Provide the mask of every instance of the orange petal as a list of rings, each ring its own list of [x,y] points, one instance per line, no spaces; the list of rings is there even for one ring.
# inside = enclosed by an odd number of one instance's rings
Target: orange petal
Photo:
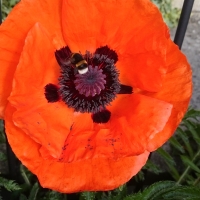
[[[62,192],[69,193],[81,191],[95,191],[110,190],[115,188],[125,183],[133,176],[143,167],[147,160],[149,153],[145,152],[139,156],[135,156],[127,157],[115,160],[116,159],[101,158],[81,160],[78,162],[64,163],[66,162],[59,162],[52,159],[44,159],[41,155],[39,150],[41,145],[32,140],[29,136],[16,126],[14,124],[12,120],[12,114],[17,110],[8,104],[5,114],[5,120],[6,129],[8,140],[13,150],[22,163],[35,174],[36,174],[40,182],[43,187],[48,188]]]
[[[30,29],[36,22],[40,22],[49,32],[53,38],[56,47],[60,47],[65,44],[62,38],[62,35],[60,23],[61,4],[62,0],[54,1],[42,0],[36,0],[32,1],[26,0],[22,0],[12,11],[7,18],[0,27],[0,52],[1,50],[0,59],[1,72],[0,75],[0,118],[3,118],[5,106],[7,102],[7,99],[10,94],[12,86],[12,80],[17,66],[27,33]]]
[[[138,87],[145,90],[152,91],[157,91],[161,88],[163,79],[166,72],[165,58],[167,39],[169,36],[167,28],[163,21],[160,13],[156,7],[151,3],[145,0],[119,1],[101,1],[95,0],[86,2],[81,0],[73,1],[69,0],[67,1],[63,1],[62,19],[63,33],[65,40],[73,52],[74,51],[85,53],[86,50],[94,52],[96,48],[106,44],[112,49],[116,51],[119,57],[119,61],[117,66],[121,74],[121,80],[124,84],[128,84],[134,87]]]
[[[108,108],[111,112],[110,127],[110,134],[108,139],[114,139],[110,145],[113,145],[114,153],[119,156],[119,155],[123,156],[132,155],[137,155],[145,151],[146,148],[150,139],[154,137],[158,132],[162,131],[166,124],[171,114],[172,104],[153,98],[146,96],[138,94],[133,94],[131,95],[118,95],[117,99],[113,103],[113,105]]]
[[[163,130],[171,114],[172,106],[171,104],[153,98],[138,94],[130,94],[116,100],[115,104],[108,109],[111,111],[111,119],[106,125],[96,124],[92,122],[90,114],[79,114],[79,117],[76,117],[76,121],[74,122],[63,146],[63,151],[59,159],[65,162],[71,162],[89,159],[104,157],[112,159],[118,159],[122,157],[138,155],[145,151],[149,140],[155,136],[159,132]],[[84,123],[80,122],[84,121]]]
[[[161,100],[167,101],[173,105],[172,113],[164,129],[153,137],[149,142],[148,147],[148,151],[154,151],[159,147],[171,137],[184,115],[188,107],[189,101],[191,97],[192,91],[192,78],[191,69],[189,65],[185,56],[180,52],[178,48],[174,43],[170,41],[168,50],[167,55],[167,60],[168,70],[165,78],[163,82],[162,90],[157,93],[150,93],[146,95],[148,95]]]
[[[66,137],[70,130],[72,123],[73,113],[72,109],[68,109],[66,105],[62,102],[48,103],[44,94],[44,87],[50,83],[57,84],[60,73],[60,68],[56,61],[54,53],[55,50],[50,36],[45,29],[38,22],[29,32],[26,38],[26,42],[23,49],[17,69],[15,73],[14,80],[13,89],[9,98],[9,102],[18,110],[12,116],[16,126],[20,128],[35,141],[49,150],[51,156],[55,157],[59,157]]]
[[[70,193],[74,192],[87,191],[97,191],[101,190],[105,191],[114,189],[125,183],[140,170],[142,166],[146,163],[149,154],[150,153],[146,152],[138,156],[127,157],[116,160],[105,158],[98,158],[94,159],[82,160],[79,162],[67,163],[63,163],[53,162],[48,160],[44,160],[39,172],[39,180],[43,187],[51,188],[58,191]]]
[[[13,108],[9,102],[5,110],[5,126],[6,134],[9,143],[16,156],[21,160],[24,165],[28,167],[30,171],[35,172],[36,172],[40,165],[41,165],[42,159],[39,152],[40,144],[37,143],[33,140],[22,130],[16,126],[15,126],[13,122],[12,117],[13,113],[17,110],[14,107]]]

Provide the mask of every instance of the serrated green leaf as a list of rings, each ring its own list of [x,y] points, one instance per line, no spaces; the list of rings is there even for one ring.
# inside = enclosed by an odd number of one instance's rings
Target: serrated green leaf
[[[186,120],[185,119],[184,124],[192,134],[194,138],[194,140],[198,143],[196,144],[200,145],[200,133],[199,135],[196,129],[196,126],[193,122]]]
[[[178,199],[182,200],[184,199],[193,200],[197,198],[198,199],[200,199],[200,189],[198,187],[190,186],[182,186],[180,187],[179,187],[169,193],[164,194],[163,196],[164,200],[174,200],[172,199],[180,200]]]
[[[125,200],[161,200],[164,193],[169,192],[173,189],[177,187],[180,187],[175,185],[175,182],[169,181],[161,181],[163,182],[158,182],[153,184],[149,187],[147,188],[142,192],[136,193],[138,194],[131,195],[126,198],[122,199]]]
[[[193,109],[189,109],[185,115],[183,119],[194,118],[200,117],[200,111],[198,110]]]
[[[159,148],[159,150],[158,148],[156,152],[168,163],[175,166],[176,164],[174,160],[170,155],[170,154],[163,149],[164,148]]]
[[[172,146],[182,153],[185,153],[185,151],[182,146],[179,142],[175,137],[171,137],[169,141]]]
[[[26,196],[24,194],[20,194],[19,200],[28,200]]]
[[[39,189],[39,185],[37,181],[33,186],[31,190],[30,194],[28,198],[28,200],[37,200],[37,196]]]
[[[181,156],[182,161],[187,165],[191,167],[191,169],[195,170],[196,172],[200,173],[200,168],[199,170],[198,166],[195,165],[194,162],[193,162],[186,156]]]
[[[144,169],[145,169],[152,172],[156,174],[159,174],[163,172],[163,171],[160,167],[155,164],[150,160],[149,159],[143,168]]]
[[[6,160],[7,160],[6,154],[2,152],[0,152],[0,161],[2,162]]]
[[[84,199],[85,200],[94,200],[95,198],[95,192],[82,192],[81,195]]]
[[[4,187],[5,189],[11,192],[12,191],[16,191],[21,189],[19,185],[18,184],[13,181],[15,180],[9,180],[2,177],[0,177],[0,186]]]
[[[127,196],[122,200],[191,200],[200,199],[200,190],[198,187],[190,186],[184,186],[176,185],[175,182],[167,181],[161,181],[163,182],[158,182],[145,189],[143,192],[139,192],[135,194]]]
[[[177,131],[178,135],[176,136],[181,138],[181,139],[184,143],[186,149],[189,154],[189,155],[191,159],[194,155],[194,154],[193,150],[189,142],[189,140],[187,134],[183,131],[181,127],[178,127],[176,131]]]
[[[51,190],[47,192],[42,200],[66,200],[66,198],[65,194],[62,195],[61,193],[54,191]]]
[[[189,138],[187,134],[185,132],[181,127],[180,125],[176,130],[176,133],[177,131],[179,138],[180,136],[182,140],[186,142],[189,142]],[[175,135],[175,137],[176,137],[176,136]]]
[[[169,171],[171,175],[174,179],[175,180],[177,181],[180,177],[179,173],[175,166],[174,166],[170,164],[166,163],[169,169]]]

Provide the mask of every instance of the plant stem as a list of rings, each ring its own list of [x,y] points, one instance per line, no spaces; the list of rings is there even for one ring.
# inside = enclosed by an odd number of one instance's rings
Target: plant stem
[[[196,186],[200,181],[200,177],[199,177],[194,181],[193,185]]]
[[[191,167],[189,165],[185,170],[184,172],[176,183],[176,185],[179,185],[183,180],[188,173]],[[193,163],[200,154],[200,149],[194,156],[192,160]]]
[[[21,163],[20,168],[21,174],[26,184],[30,186],[31,184],[23,168],[23,166]]]
[[[64,200],[67,200],[67,194],[64,194]]]

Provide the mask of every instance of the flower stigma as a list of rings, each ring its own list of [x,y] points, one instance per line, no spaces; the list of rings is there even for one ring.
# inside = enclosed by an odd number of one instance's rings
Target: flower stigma
[[[79,92],[79,93],[84,95],[87,97],[91,96],[94,97],[95,95],[99,95],[101,91],[105,89],[105,87],[106,79],[105,81],[106,75],[102,73],[103,71],[102,69],[98,69],[98,66],[95,66],[94,69],[91,65],[88,67],[89,69],[86,73],[82,74],[77,74],[76,76],[76,80],[74,81],[75,85],[75,87]]]

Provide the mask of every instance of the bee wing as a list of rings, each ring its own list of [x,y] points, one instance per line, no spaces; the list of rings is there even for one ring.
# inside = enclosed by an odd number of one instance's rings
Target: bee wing
[[[64,65],[70,66],[72,64],[71,59],[67,60],[63,60],[62,63]]]

